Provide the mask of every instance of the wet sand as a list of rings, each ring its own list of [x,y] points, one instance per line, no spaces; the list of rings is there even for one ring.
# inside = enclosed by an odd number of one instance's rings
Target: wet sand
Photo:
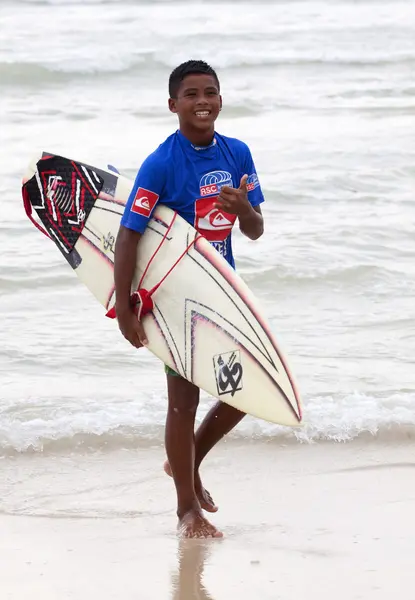
[[[210,519],[224,531],[224,540],[178,540],[175,533],[174,494],[172,480],[163,473],[164,450],[159,447],[95,454],[73,454],[69,456],[20,456],[0,460],[0,561],[1,567],[0,588],[2,600],[22,600],[28,598],[98,600],[162,600],[297,599],[320,600],[389,599],[398,589],[409,593],[414,580],[415,532],[413,509],[415,502],[415,462],[412,443],[356,442],[343,444],[290,445],[285,447],[272,443],[223,443],[211,454],[203,471],[204,481],[221,510]]]

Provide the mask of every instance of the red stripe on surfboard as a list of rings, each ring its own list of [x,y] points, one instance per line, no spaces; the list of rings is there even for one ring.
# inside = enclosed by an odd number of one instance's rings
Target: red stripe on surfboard
[[[100,199],[104,201],[124,207],[126,203],[116,199],[112,196],[111,195],[101,191],[98,195],[98,199]]]

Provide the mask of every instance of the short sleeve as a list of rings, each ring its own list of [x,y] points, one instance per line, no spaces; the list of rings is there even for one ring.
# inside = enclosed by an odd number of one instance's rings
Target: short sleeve
[[[264,197],[257,174],[253,159],[249,148],[245,143],[243,146],[244,151],[243,156],[243,174],[247,174],[248,176],[247,182],[248,198],[252,206],[254,207],[264,202]]]
[[[153,153],[143,162],[138,172],[132,189],[125,207],[121,222],[124,227],[143,233],[149,221],[157,203],[163,195],[166,183],[166,166],[165,162],[159,159],[156,153]]]

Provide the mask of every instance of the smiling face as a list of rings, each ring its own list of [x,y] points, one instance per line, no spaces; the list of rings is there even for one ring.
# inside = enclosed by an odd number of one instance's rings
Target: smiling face
[[[217,81],[212,75],[202,74],[188,74],[182,81],[178,90],[177,97],[169,99],[169,107],[172,112],[177,114],[179,119],[180,131],[193,143],[199,145],[208,145],[212,140],[214,132],[214,123],[222,106],[222,102]]]

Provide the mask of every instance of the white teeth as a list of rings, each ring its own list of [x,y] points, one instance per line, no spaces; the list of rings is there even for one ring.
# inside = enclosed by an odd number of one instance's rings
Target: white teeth
[[[205,117],[203,116],[207,116],[211,113],[208,111],[197,111],[195,114],[198,116]]]

